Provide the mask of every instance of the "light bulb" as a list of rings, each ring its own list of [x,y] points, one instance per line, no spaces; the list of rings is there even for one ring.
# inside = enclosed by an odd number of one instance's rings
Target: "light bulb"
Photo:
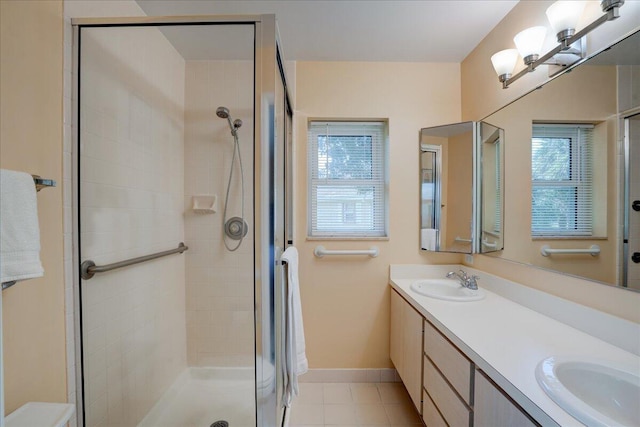
[[[585,1],[573,0],[561,0],[554,3],[546,9],[546,14],[553,30],[555,31],[559,42],[563,41],[575,34],[575,29],[585,7]]]
[[[518,51],[523,59],[525,64],[529,65],[534,62],[539,58],[545,38],[547,29],[542,26],[536,26],[524,30],[517,34],[513,39]]]
[[[508,49],[497,52],[491,58],[492,63],[495,70],[498,75],[501,82],[503,82],[508,79],[511,75],[516,64],[518,56],[518,51],[515,49]]]

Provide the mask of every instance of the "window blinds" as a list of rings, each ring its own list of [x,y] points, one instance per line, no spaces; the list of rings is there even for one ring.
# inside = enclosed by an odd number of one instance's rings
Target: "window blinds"
[[[593,125],[571,124],[534,124],[533,127],[532,142],[532,217],[531,228],[533,236],[592,236],[593,197]]]
[[[386,236],[386,218],[385,137],[385,122],[339,122],[313,121],[309,123],[308,140],[309,202],[309,235],[317,237],[379,237]]]

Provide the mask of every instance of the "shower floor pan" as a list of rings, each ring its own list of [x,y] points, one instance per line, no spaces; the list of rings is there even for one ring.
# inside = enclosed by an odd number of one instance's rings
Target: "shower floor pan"
[[[255,403],[254,372],[253,368],[187,368],[154,406],[137,427],[207,427],[220,420],[224,420],[234,427],[255,427]]]

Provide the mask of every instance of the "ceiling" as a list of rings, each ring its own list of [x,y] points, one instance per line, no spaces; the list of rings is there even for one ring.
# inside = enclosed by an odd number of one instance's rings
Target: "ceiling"
[[[461,62],[515,5],[518,0],[421,0],[374,1],[364,0],[250,0],[135,0],[148,16],[220,14],[276,14],[285,59],[301,61],[364,61],[419,62]],[[192,37],[183,33],[177,40],[167,36],[186,59],[195,59],[206,54],[212,39],[208,37],[197,37],[195,30]],[[225,45],[232,46],[234,37],[224,36]]]

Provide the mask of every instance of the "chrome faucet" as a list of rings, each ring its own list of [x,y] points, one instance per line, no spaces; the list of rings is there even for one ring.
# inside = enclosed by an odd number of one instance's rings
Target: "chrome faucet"
[[[461,269],[457,272],[451,271],[446,274],[447,278],[457,277],[459,281],[460,285],[461,285],[471,290],[477,290],[478,288],[477,281],[479,277],[474,275],[470,276],[463,270]]]

